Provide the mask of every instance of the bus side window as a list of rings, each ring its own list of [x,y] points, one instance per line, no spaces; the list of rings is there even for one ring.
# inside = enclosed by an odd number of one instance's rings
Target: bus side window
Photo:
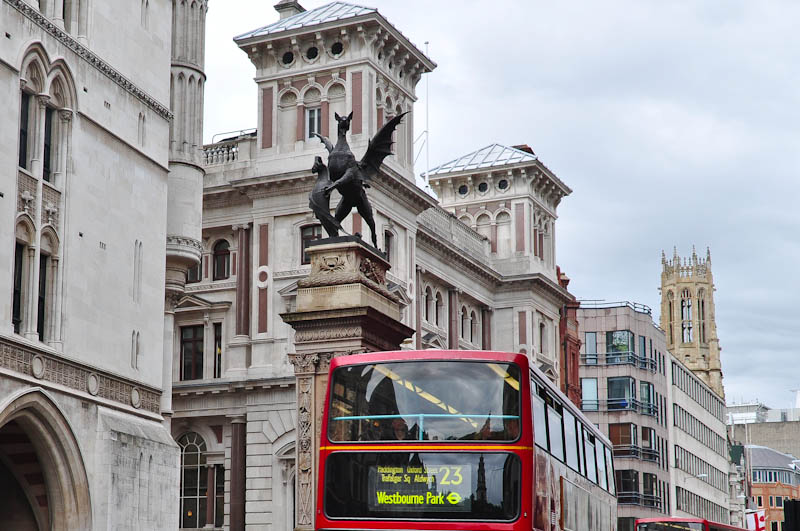
[[[612,452],[610,448],[604,445],[605,452],[607,465],[608,469],[608,490],[611,494],[615,495],[615,472],[613,467]]]
[[[534,431],[534,440],[537,445],[546,450],[548,450],[547,445],[547,432],[545,412],[545,403],[540,394],[540,387],[533,382],[531,384],[531,388],[533,396],[532,402]]]
[[[583,428],[584,445],[584,453],[586,465],[586,477],[593,482],[597,484],[597,472],[595,454],[595,437],[585,428]]]
[[[548,405],[547,410],[549,445],[551,455],[562,461],[565,461],[564,448],[564,437],[561,412],[563,411],[561,404],[555,401],[552,397],[548,396],[547,399]]]
[[[567,464],[569,467],[577,472],[581,471],[580,463],[581,455],[578,444],[578,432],[575,428],[575,417],[564,407],[564,435],[565,447],[567,455]]]

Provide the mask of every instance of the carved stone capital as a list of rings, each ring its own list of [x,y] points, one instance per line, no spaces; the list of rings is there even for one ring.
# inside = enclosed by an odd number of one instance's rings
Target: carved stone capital
[[[295,374],[311,374],[315,372],[316,366],[319,359],[317,354],[303,353],[301,354],[290,354],[288,355],[290,363],[294,366]]]
[[[70,109],[62,109],[60,110],[59,111],[59,116],[61,120],[61,121],[66,123],[71,122],[71,121],[73,117],[73,111]]]
[[[165,312],[174,312],[177,305],[183,295],[182,293],[176,291],[168,290],[165,294]]]
[[[45,94],[40,94],[35,97],[39,106],[43,108],[45,107],[49,104],[50,100],[51,99],[49,95]]]

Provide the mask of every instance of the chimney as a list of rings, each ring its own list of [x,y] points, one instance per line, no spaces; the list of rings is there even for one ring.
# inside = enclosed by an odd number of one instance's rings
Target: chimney
[[[299,3],[297,0],[280,0],[274,7],[280,16],[280,20],[282,20],[289,17],[307,11]]]
[[[526,144],[519,144],[521,145],[516,145],[512,146],[513,148],[530,154],[535,155],[535,154],[531,147]]]

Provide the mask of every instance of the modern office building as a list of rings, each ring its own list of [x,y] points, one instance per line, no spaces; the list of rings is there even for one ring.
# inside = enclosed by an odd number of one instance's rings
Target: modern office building
[[[585,414],[606,433],[612,441],[618,500],[618,531],[633,531],[635,518],[664,516],[670,514],[672,486],[670,470],[668,406],[670,359],[665,347],[664,334],[654,323],[649,307],[627,302],[602,304],[582,303],[577,312],[580,339],[584,342],[581,352],[580,378],[582,391],[581,406]]]
[[[798,468],[800,461],[790,454],[783,453],[764,446],[754,445],[747,445],[744,452],[748,455],[750,462],[751,498],[756,509],[765,511],[767,531],[783,531],[784,519],[783,507],[786,500],[800,500],[800,472]]]

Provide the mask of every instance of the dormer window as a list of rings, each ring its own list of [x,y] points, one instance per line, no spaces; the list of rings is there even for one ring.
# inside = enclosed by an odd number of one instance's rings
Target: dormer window
[[[322,134],[322,119],[321,108],[318,107],[314,108],[310,108],[306,109],[306,139],[312,139],[312,133]]]

